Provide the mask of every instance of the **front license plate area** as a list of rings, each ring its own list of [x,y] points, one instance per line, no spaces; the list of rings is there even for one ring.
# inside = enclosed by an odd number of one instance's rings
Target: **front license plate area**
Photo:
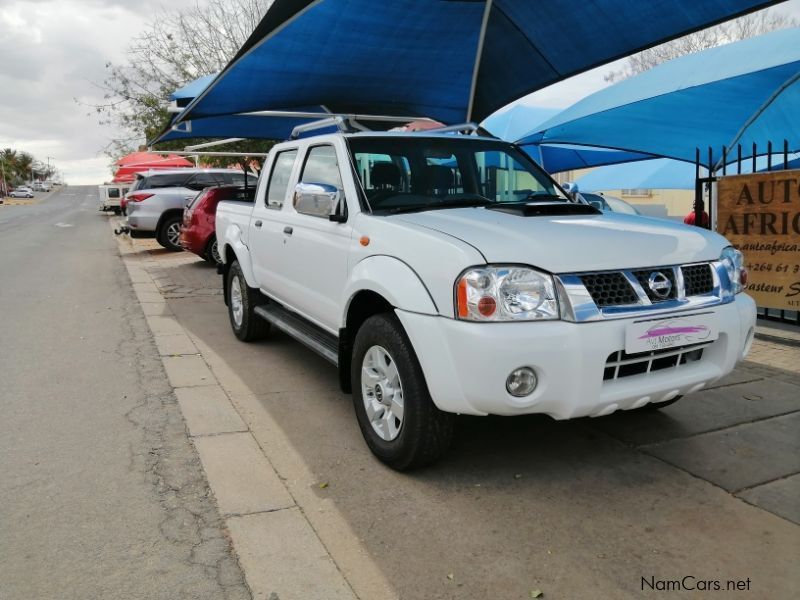
[[[720,336],[715,313],[704,313],[695,315],[675,316],[635,322],[627,326],[626,331],[625,351],[629,354],[661,350],[714,341]]]

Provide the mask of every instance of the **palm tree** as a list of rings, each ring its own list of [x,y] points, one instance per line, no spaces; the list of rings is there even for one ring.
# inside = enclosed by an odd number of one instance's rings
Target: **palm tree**
[[[18,152],[16,163],[17,165],[17,170],[16,174],[19,179],[25,180],[30,174],[33,180],[32,171],[34,163],[35,162],[33,156],[25,152]]]

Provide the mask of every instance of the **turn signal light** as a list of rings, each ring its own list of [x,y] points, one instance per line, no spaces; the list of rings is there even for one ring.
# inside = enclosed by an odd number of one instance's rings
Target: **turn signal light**
[[[140,202],[154,195],[150,193],[133,193],[128,196],[128,201],[136,202]]]

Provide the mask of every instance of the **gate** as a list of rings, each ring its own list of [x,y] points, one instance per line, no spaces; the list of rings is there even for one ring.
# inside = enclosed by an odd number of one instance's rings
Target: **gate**
[[[694,210],[696,225],[711,229],[714,220],[713,209],[713,190],[719,176],[743,174],[743,166],[751,162],[751,168],[748,173],[759,172],[757,161],[759,155],[757,143],[752,144],[752,156],[744,159],[742,145],[738,144],[735,150],[735,156],[731,156],[731,150],[723,146],[720,161],[715,166],[712,147],[708,147],[707,163],[703,164],[703,158],[700,148],[696,149],[695,172],[696,177]],[[783,140],[782,148],[775,150],[771,141],[767,145],[765,154],[767,162],[762,172],[788,170],[790,149],[788,140]],[[800,326],[800,311],[758,307],[758,318]],[[708,175],[702,178],[700,173],[701,168],[706,168]],[[704,211],[708,216],[708,222],[704,218]],[[773,162],[773,157],[778,160]]]

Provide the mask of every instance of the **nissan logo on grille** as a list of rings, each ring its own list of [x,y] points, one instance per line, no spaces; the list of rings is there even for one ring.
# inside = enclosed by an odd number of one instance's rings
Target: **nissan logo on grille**
[[[650,273],[648,280],[648,286],[654,295],[661,299],[665,299],[669,297],[672,289],[672,283],[668,277],[659,271]]]

